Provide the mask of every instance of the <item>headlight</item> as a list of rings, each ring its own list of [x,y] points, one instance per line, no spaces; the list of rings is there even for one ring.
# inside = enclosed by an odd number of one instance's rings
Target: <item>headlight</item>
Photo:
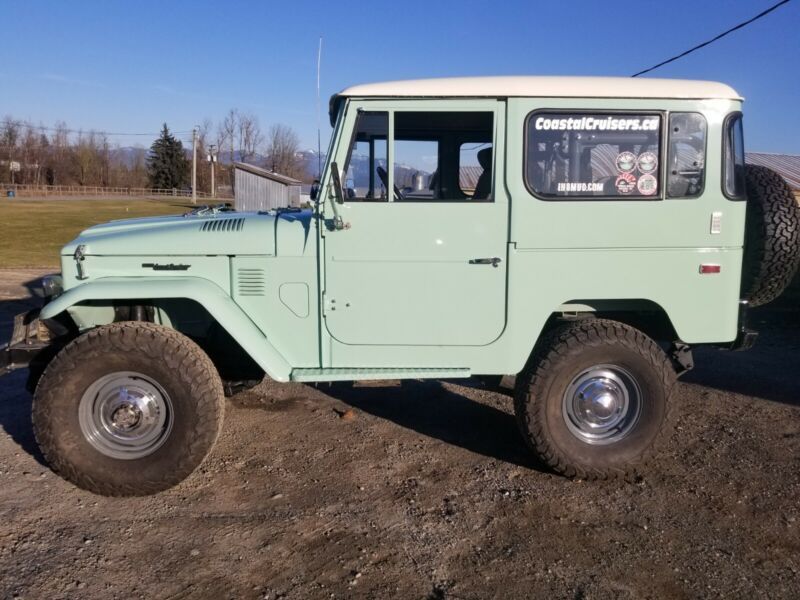
[[[43,298],[48,299],[54,299],[63,293],[63,278],[59,275],[52,275],[50,276],[46,276],[41,279],[40,285],[38,290]]]

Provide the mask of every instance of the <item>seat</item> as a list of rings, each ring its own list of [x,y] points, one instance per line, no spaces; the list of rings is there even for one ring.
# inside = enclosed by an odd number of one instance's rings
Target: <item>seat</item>
[[[483,171],[479,177],[472,198],[474,200],[484,200],[489,199],[491,194],[492,174],[492,147],[481,149],[477,154],[477,159]]]

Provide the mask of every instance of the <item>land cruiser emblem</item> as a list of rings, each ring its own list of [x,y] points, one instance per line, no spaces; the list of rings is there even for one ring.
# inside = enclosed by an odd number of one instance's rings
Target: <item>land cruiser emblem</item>
[[[168,263],[170,264],[148,263],[142,263],[142,268],[150,268],[156,271],[185,271],[189,269],[191,265]]]
[[[629,173],[633,171],[637,163],[636,155],[628,151],[626,151],[619,154],[616,158],[616,166],[618,171],[622,173]]]
[[[654,152],[648,152],[641,153],[637,160],[637,165],[640,173],[651,173],[656,170],[657,164],[657,158]]]

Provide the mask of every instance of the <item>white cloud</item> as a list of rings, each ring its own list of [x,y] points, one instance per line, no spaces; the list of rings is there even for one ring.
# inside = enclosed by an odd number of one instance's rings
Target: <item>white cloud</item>
[[[59,74],[49,73],[45,73],[40,76],[40,78],[51,82],[69,85],[98,88],[102,88],[106,87],[105,84],[98,82],[74,78]]]

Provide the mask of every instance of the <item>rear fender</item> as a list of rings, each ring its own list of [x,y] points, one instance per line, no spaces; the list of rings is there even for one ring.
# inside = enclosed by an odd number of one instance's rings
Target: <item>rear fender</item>
[[[52,319],[71,307],[84,302],[96,300],[153,299],[188,299],[199,303],[231,335],[259,366],[275,381],[289,381],[291,367],[285,359],[227,293],[214,283],[204,279],[190,277],[149,279],[141,278],[120,278],[110,277],[96,280],[78,286],[67,291],[44,307],[40,314],[40,319]]]

